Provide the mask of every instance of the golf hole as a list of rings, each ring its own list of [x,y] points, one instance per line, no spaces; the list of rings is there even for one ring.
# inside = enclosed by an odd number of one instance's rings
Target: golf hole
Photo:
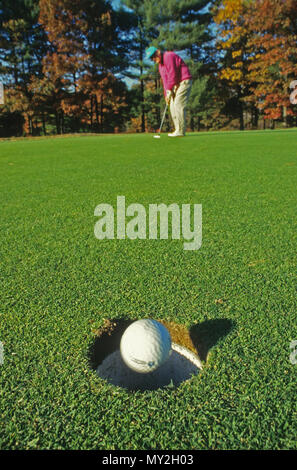
[[[120,342],[122,335],[125,330],[133,321],[120,319],[121,320],[106,320],[104,326],[96,332],[96,339],[90,350],[90,361],[92,367],[100,378],[105,380],[112,385],[134,391],[156,390],[160,388],[167,387],[175,388],[195,375],[199,374],[202,368],[202,364],[197,354],[196,348],[191,340],[188,330],[184,326],[169,322],[159,321],[165,325],[171,335],[172,343],[172,351],[167,361],[154,371],[146,374],[136,372],[130,369],[123,361],[120,351]]]

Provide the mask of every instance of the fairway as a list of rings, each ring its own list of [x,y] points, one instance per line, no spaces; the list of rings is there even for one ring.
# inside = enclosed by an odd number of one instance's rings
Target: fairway
[[[0,373],[0,449],[180,449],[296,449],[297,407],[296,398],[297,358],[289,345],[297,339],[296,267],[296,223],[297,129],[276,131],[189,133],[185,139],[153,138],[153,134],[97,135],[0,141],[1,233],[0,246],[0,337],[4,352]],[[98,333],[107,320],[133,320],[149,318],[176,323],[199,333],[204,345],[198,352],[203,363],[202,371],[176,388],[131,392],[102,380],[90,365],[90,351]],[[137,203],[147,208],[152,204],[202,204],[202,246],[197,250],[183,250],[183,239],[97,239],[94,234],[96,205],[104,203],[116,208],[117,196],[125,196],[127,205]]]

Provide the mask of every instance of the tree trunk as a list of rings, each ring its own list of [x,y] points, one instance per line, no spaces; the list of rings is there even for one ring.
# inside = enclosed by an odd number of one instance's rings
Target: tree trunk
[[[191,114],[190,123],[191,130],[193,133],[195,129],[194,118],[193,114]]]
[[[103,111],[103,97],[101,94],[100,101],[100,132],[103,132],[104,114]]]
[[[242,92],[240,86],[238,86],[237,89],[238,110],[238,114],[239,120],[240,130],[244,130],[244,116],[243,103],[241,99],[242,97]]]
[[[156,122],[158,123],[158,126],[161,122],[161,103],[160,101],[159,106],[156,106],[156,110],[155,114],[156,118]],[[159,84],[157,79],[154,80],[155,84],[155,90],[157,94],[159,87]]]
[[[46,126],[46,120],[44,112],[42,115],[42,121],[43,133],[45,137],[47,135]]]
[[[253,107],[252,112],[252,128],[257,129],[258,127],[259,115],[259,111],[257,107]]]
[[[244,130],[244,119],[243,106],[241,101],[239,99],[239,118],[240,126],[240,130]]]
[[[62,110],[61,114],[61,118],[62,126],[61,125],[62,130],[62,134],[65,134],[65,122],[64,117],[64,113]]]
[[[93,129],[93,95],[91,95],[90,104],[90,128],[92,132]]]
[[[59,136],[62,132],[61,121],[61,117],[59,111],[57,111],[55,112],[56,126],[57,133]]]
[[[96,129],[95,129],[98,133],[100,126],[100,120],[99,111],[98,100],[96,95],[94,95],[95,108],[96,124]]]
[[[140,78],[141,98],[141,132],[145,133],[145,118],[144,99],[144,81],[142,77],[143,73],[143,68],[142,64],[143,58],[143,44],[141,40],[140,45],[139,57],[140,65],[140,74],[141,80]]]

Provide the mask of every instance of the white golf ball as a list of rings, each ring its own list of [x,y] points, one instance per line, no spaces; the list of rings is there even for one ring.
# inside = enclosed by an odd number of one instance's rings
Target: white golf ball
[[[147,319],[143,319],[134,322],[125,330],[121,338],[120,349],[122,357],[127,366],[133,370],[140,373],[148,373],[155,370],[169,358],[171,351],[171,337],[166,327],[156,320]]]

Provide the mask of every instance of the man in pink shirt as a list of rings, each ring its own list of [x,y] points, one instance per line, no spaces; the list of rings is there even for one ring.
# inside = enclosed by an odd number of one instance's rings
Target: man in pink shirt
[[[146,58],[152,60],[159,65],[159,71],[162,79],[166,103],[170,105],[170,111],[173,122],[175,126],[175,131],[167,135],[171,137],[181,137],[185,135],[186,127],[186,107],[188,102],[192,84],[192,76],[187,66],[181,58],[176,53],[168,51],[163,53],[158,49],[152,46],[146,50]]]

